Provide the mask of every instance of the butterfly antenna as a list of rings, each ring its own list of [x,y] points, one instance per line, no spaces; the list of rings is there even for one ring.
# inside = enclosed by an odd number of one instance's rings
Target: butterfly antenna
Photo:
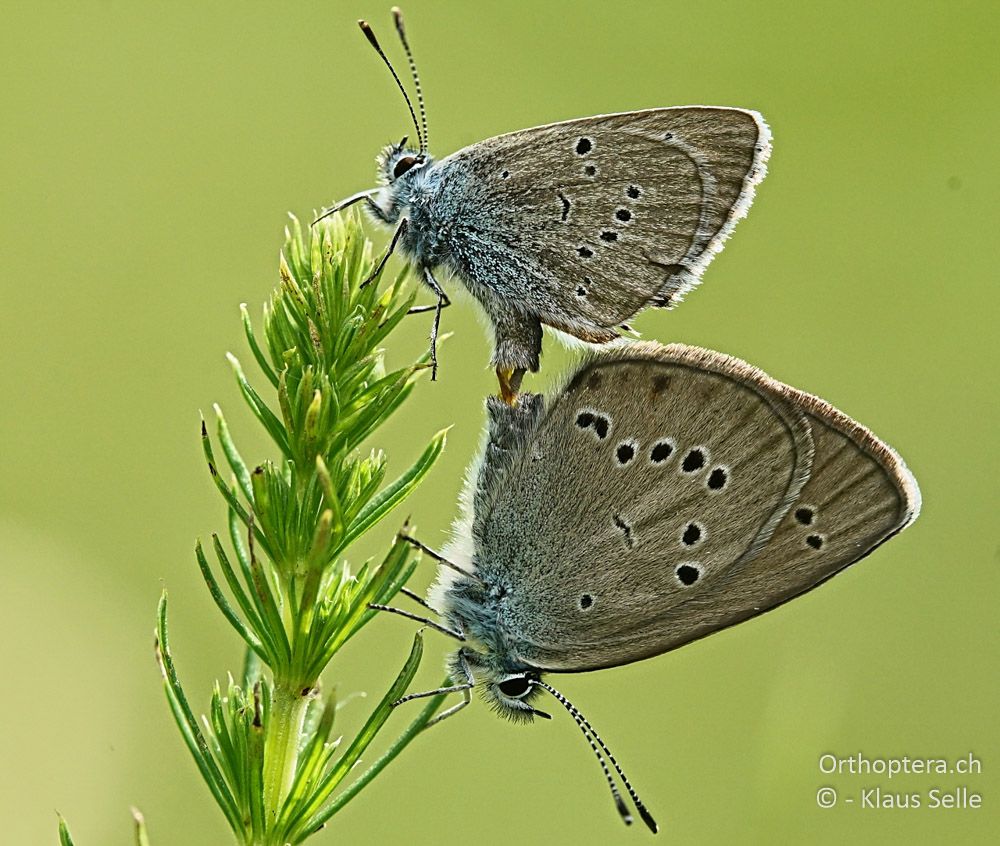
[[[426,108],[421,85],[414,57],[406,36],[402,10],[398,7],[393,7],[392,12],[397,32],[401,41],[407,57],[417,96],[423,135],[423,144],[421,152],[427,152],[429,141]]]
[[[657,833],[658,825],[641,800],[622,769],[607,746],[579,710],[562,694],[554,688],[541,680],[533,680],[533,684],[546,690],[563,705],[573,718],[590,744],[602,767],[610,788],[619,813],[626,824],[630,825],[633,819],[621,796],[601,753],[603,751],[619,776],[634,804],[642,820],[653,833]]]
[[[408,108],[419,140],[421,151],[426,149],[424,141],[416,115],[409,97],[399,77],[388,58],[380,46],[369,24],[364,20],[359,20],[358,24],[367,39],[389,69],[397,85],[403,96]]]

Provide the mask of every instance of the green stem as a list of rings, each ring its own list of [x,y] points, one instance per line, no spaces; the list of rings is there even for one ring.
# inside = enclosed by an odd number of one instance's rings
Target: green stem
[[[302,689],[310,685],[290,684],[287,680],[275,679],[273,701],[266,729],[264,770],[263,774],[266,823],[267,829],[271,830],[291,789],[297,768],[300,742],[310,697],[301,695]]]

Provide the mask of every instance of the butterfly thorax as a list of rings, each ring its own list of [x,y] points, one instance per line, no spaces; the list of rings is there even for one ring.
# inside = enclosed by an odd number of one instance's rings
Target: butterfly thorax
[[[400,242],[401,250],[420,267],[432,267],[446,261],[448,254],[442,225],[435,200],[439,193],[441,174],[432,157],[415,151],[390,147],[380,157],[380,180],[383,186],[374,197],[369,209],[384,223],[395,225],[405,218],[407,228]]]
[[[513,645],[503,624],[508,590],[498,585],[484,584],[460,577],[450,585],[444,599],[443,615],[449,626],[464,633],[469,643],[479,652],[500,656],[513,656]],[[509,657],[507,670],[524,669],[524,665],[515,658]]]

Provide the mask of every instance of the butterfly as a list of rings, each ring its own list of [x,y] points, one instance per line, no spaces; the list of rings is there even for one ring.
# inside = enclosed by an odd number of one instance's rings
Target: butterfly
[[[408,58],[419,105],[420,121],[397,73],[365,20],[358,23],[392,74],[408,106],[418,142],[414,147],[406,139],[385,148],[378,157],[379,187],[357,193],[324,212],[317,220],[361,201],[378,222],[394,227],[389,245],[369,280],[376,278],[397,247],[438,299],[435,306],[418,306],[413,312],[434,310],[430,352],[434,378],[437,368],[436,346],[442,309],[451,303],[437,275],[441,269],[463,285],[482,308],[493,329],[493,358],[503,399],[511,404],[527,371],[538,371],[543,325],[593,345],[615,341],[628,320],[648,306],[671,308],[698,282],[703,271],[750,206],[771,150],[769,128],[757,111],[701,106],[652,109],[577,119],[514,132],[476,143],[438,161],[429,154],[424,98],[399,9],[393,9],[396,28]]]
[[[524,392],[513,407],[492,396],[487,400],[488,436],[465,493],[466,512],[457,525],[453,544],[440,555],[408,537],[443,565],[426,604],[443,622],[425,621],[462,642],[447,664],[453,687],[405,696],[400,702],[448,691],[462,694],[462,700],[439,716],[440,720],[468,705],[474,687],[499,714],[519,722],[549,716],[535,706],[548,693],[566,708],[596,751],[623,819],[632,820],[607,765],[615,770],[642,819],[655,831],[655,823],[604,742],[576,707],[544,678],[546,674],[583,672],[622,665],[655,656],[770,610],[815,587],[867,555],[913,521],[920,511],[920,489],[901,458],[870,431],[821,399],[781,383],[739,359],[697,347],[636,342],[592,354],[549,398]]]

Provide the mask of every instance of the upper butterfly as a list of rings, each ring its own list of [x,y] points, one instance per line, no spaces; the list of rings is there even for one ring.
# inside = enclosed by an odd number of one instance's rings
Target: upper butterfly
[[[771,149],[769,128],[758,113],[744,109],[699,106],[654,109],[578,119],[515,132],[479,142],[436,162],[428,153],[426,113],[420,84],[399,9],[393,9],[396,27],[409,61],[420,107],[420,123],[399,78],[365,20],[358,24],[388,67],[407,102],[419,143],[415,149],[405,139],[384,149],[378,159],[380,187],[358,193],[325,211],[322,218],[361,200],[378,220],[396,227],[387,250],[370,278],[376,277],[397,244],[437,296],[437,304],[413,311],[436,310],[431,337],[431,360],[436,375],[436,343],[441,309],[450,303],[432,270],[441,266],[457,277],[482,306],[494,329],[494,360],[503,399],[512,403],[525,372],[538,370],[543,324],[598,345],[614,340],[622,324],[647,306],[672,307],[690,290],[750,205]]]

